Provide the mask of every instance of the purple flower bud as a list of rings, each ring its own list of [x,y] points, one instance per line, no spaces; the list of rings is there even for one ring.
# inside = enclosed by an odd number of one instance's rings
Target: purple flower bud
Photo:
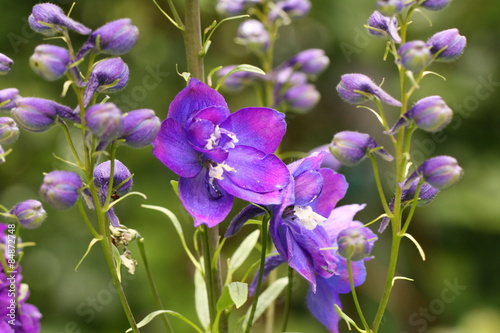
[[[1,145],[0,146],[0,164],[2,164],[6,162],[5,157],[6,156],[5,151]]]
[[[91,33],[90,29],[77,22],[65,15],[62,9],[56,5],[48,3],[42,3],[34,6],[32,10],[32,14],[29,16],[28,21],[32,29],[37,32],[47,36],[51,36],[59,32],[62,32],[64,28],[70,29],[80,34],[86,35]]]
[[[102,104],[97,104],[92,106],[86,111],[85,118],[86,123],[90,131],[100,139],[101,141],[108,142],[118,138],[123,134],[123,127],[122,114],[120,109],[118,109],[116,105],[112,103],[106,103]]]
[[[324,50],[320,49],[308,49],[299,53],[286,62],[286,65],[293,67],[297,70],[307,74],[317,75],[324,71],[328,67],[329,63],[329,59],[325,54]]]
[[[227,15],[236,15],[242,12],[244,8],[244,1],[242,0],[218,0],[217,2],[216,9],[219,13]]]
[[[18,138],[20,133],[19,129],[17,125],[13,119],[9,117],[0,117],[0,144],[10,144],[15,142]]]
[[[415,40],[417,41],[411,41],[401,45],[398,51],[398,54],[400,58],[400,61],[404,68],[414,73],[419,73],[429,65],[431,61],[431,54],[429,46],[423,41]]]
[[[28,229],[33,229],[37,228],[46,220],[47,214],[42,205],[40,201],[34,200],[27,200],[17,204],[11,209],[10,213],[16,217],[20,224],[24,227]]]
[[[12,59],[1,53],[0,54],[0,75],[3,75],[8,73],[11,71],[11,67],[13,63],[14,63]]]
[[[9,111],[16,106],[16,100],[20,98],[18,89],[14,88],[7,88],[5,89],[1,89],[0,92],[0,110],[9,110]]]
[[[30,65],[33,71],[39,75],[45,80],[52,81],[59,79],[66,73],[71,60],[70,55],[68,50],[62,47],[46,44],[36,46],[34,53],[30,58]]]
[[[402,11],[404,7],[404,1],[402,0],[378,0],[376,4],[376,9],[382,14],[386,16],[392,16]]]
[[[459,166],[457,161],[455,158],[448,156],[438,156],[426,160],[423,164],[418,167],[416,172],[424,178],[424,180],[432,186],[440,190],[446,189],[457,183],[463,175],[463,169]]]
[[[337,91],[342,99],[351,104],[357,104],[364,103],[371,98],[365,94],[374,96],[388,104],[400,107],[403,105],[400,102],[388,94],[378,86],[369,78],[362,74],[343,74],[340,83],[336,86]],[[363,95],[359,92],[365,93]]]
[[[26,98],[21,98],[16,101],[16,107],[12,109],[12,116],[19,125],[29,131],[36,132],[44,131],[51,127],[55,122],[57,116],[77,121],[72,109],[68,107],[55,102],[54,101],[40,98],[30,97]]]
[[[453,61],[459,58],[462,54],[466,45],[466,37],[460,35],[457,29],[453,28],[439,32],[430,37],[427,44],[430,48],[430,51],[433,56],[437,54],[436,61],[449,62]]]
[[[345,229],[339,232],[337,236],[338,249],[338,253],[343,257],[349,260],[354,261],[359,261],[369,256],[373,247],[375,241],[377,237],[371,230],[365,227],[358,228],[354,227]]]
[[[266,29],[263,23],[254,19],[250,19],[245,21],[239,26],[238,31],[238,41],[242,44],[247,46],[253,51],[260,53],[268,47],[269,43],[269,34]]]
[[[116,56],[124,54],[130,51],[137,41],[139,34],[138,28],[132,24],[130,19],[125,18],[110,22],[92,32],[89,38],[79,51],[76,60],[77,60],[85,56],[88,52],[93,51],[96,53],[102,53]]]
[[[84,93],[84,104],[86,107],[94,94],[102,92],[111,93],[119,91],[125,87],[128,81],[129,73],[129,68],[119,56],[114,58],[105,59],[96,63],[92,69],[86,89]]]
[[[321,163],[321,167],[328,168],[329,168],[336,171],[336,170],[340,169],[341,165],[341,164],[331,153],[329,149],[329,145],[327,143],[326,145],[322,145],[313,149],[308,152],[308,156],[316,152],[325,152],[324,155],[323,159]]]
[[[283,98],[286,104],[293,110],[298,113],[302,114],[306,113],[316,106],[320,99],[320,93],[316,89],[314,85],[310,84],[303,84],[301,85],[293,86],[288,89],[285,93]]]
[[[447,7],[451,2],[451,0],[425,0],[424,2],[420,4],[420,6],[433,11],[438,11],[443,9]]]
[[[122,137],[126,140],[126,144],[135,148],[140,148],[149,145],[155,138],[159,131],[161,124],[160,119],[156,116],[154,111],[150,109],[139,109],[127,113],[123,115],[123,125],[124,131]]]
[[[235,92],[241,90],[245,86],[256,80],[265,78],[263,75],[252,72],[244,71],[238,71],[240,72],[235,72],[226,77],[223,82],[222,87],[227,90]],[[226,66],[217,71],[217,76],[221,79],[235,68],[236,68],[236,65],[232,65]]]
[[[114,193],[120,196],[123,196],[131,190],[133,183],[131,172],[129,170],[123,163],[115,159],[114,162],[114,168],[113,187],[115,188]],[[107,191],[109,184],[111,169],[111,161],[108,160],[96,166],[94,170],[94,179],[95,185],[103,191]]]
[[[311,5],[310,0],[285,0],[277,2],[275,6],[271,11],[269,15],[269,20],[272,21],[276,20],[279,17],[283,15],[283,13],[287,14],[287,17],[292,19],[304,17],[310,11]]]
[[[48,204],[54,208],[62,210],[72,207],[78,199],[80,189],[83,185],[79,175],[73,172],[56,170],[46,174],[43,180],[43,183],[40,188],[40,193],[42,197]]]
[[[419,128],[429,132],[435,132],[439,131],[445,127],[451,122],[453,115],[453,111],[451,110],[440,96],[431,96],[420,99],[415,104],[408,112],[407,118],[413,120]]]
[[[375,28],[373,29],[368,28],[369,33],[374,36],[377,36],[385,38],[389,37],[396,43],[401,43],[401,38],[398,33],[397,29],[398,25],[397,19],[394,17],[389,17],[383,16],[379,11],[375,11],[370,17],[367,24],[370,27]]]
[[[393,157],[380,147],[368,134],[350,131],[344,131],[336,134],[333,138],[332,142],[329,147],[331,154],[342,164],[348,166],[353,166],[359,163],[372,151],[388,161],[392,161]]]

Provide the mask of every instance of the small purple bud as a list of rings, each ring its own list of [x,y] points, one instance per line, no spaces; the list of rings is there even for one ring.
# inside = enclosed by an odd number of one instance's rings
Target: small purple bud
[[[92,69],[86,89],[84,93],[84,104],[86,107],[95,93],[105,92],[108,93],[113,93],[121,90],[127,85],[129,74],[129,68],[120,57],[115,57],[102,60],[96,63]]]
[[[419,5],[429,10],[436,11],[442,10],[443,9],[447,7],[451,2],[451,0],[425,0],[424,2]]]
[[[324,50],[320,49],[308,49],[299,53],[286,62],[286,64],[301,72],[312,75],[317,75],[324,71],[328,67],[330,60],[325,54]]]
[[[239,26],[237,34],[238,38],[237,37],[238,42],[249,47],[254,52],[260,53],[268,47],[269,43],[269,34],[266,29],[263,23],[254,19],[250,19],[245,21]]]
[[[156,116],[154,111],[150,109],[139,109],[127,113],[123,115],[123,127],[124,129],[122,138],[126,140],[125,143],[130,146],[136,148],[144,147],[150,144],[155,138],[159,131],[161,124],[160,119]]]
[[[32,132],[41,132],[47,130],[54,124],[58,114],[57,109],[60,105],[53,101],[40,98],[30,97],[25,98],[21,98],[16,101],[16,107],[11,110],[12,116],[19,125],[25,129]]]
[[[368,30],[371,35],[385,38],[389,37],[396,43],[401,43],[401,38],[399,35],[397,30],[398,24],[396,17],[388,17],[384,16],[378,11],[374,11],[368,20],[367,26],[375,29],[368,28]]]
[[[440,96],[431,96],[420,99],[415,104],[408,112],[407,118],[413,120],[419,128],[429,132],[435,132],[439,131],[445,127],[451,122],[453,115],[453,111],[451,110]]]
[[[376,4],[376,9],[382,14],[386,16],[392,16],[402,11],[404,7],[404,1],[402,0],[378,0]]]
[[[450,62],[454,61],[459,58],[462,54],[466,45],[466,37],[460,35],[457,29],[453,28],[439,32],[430,37],[427,44],[430,48],[431,55],[437,55],[435,61]]]
[[[292,19],[301,18],[308,14],[311,8],[311,4],[309,0],[283,0],[285,1],[280,1],[276,3],[276,5],[272,9],[269,15],[269,20],[272,21],[276,20],[278,17],[282,17],[286,13],[286,19]]]
[[[400,58],[401,65],[406,69],[414,73],[418,73],[427,67],[430,63],[432,58],[430,48],[426,43],[422,41],[417,40],[415,41],[411,41],[401,45],[398,51],[398,54]]]
[[[348,166],[354,166],[361,162],[371,151],[379,155],[387,161],[391,161],[393,157],[380,147],[368,134],[350,131],[344,131],[336,134],[333,138],[332,142],[329,147],[331,154],[342,164]]]
[[[1,89],[0,92],[0,110],[9,110],[9,111],[16,106],[15,101],[20,98],[18,89],[14,88],[7,88],[5,89]]]
[[[100,139],[101,141],[108,142],[118,138],[123,134],[123,127],[122,114],[120,109],[118,109],[116,105],[112,103],[106,103],[102,104],[97,104],[92,106],[86,111],[85,118],[86,123],[90,131]]]
[[[62,47],[46,44],[36,46],[34,53],[30,58],[30,65],[33,71],[39,75],[44,79],[48,81],[53,81],[62,77],[66,72],[71,61],[71,58],[68,50]]]
[[[0,54],[0,75],[3,75],[8,73],[11,71],[11,67],[13,64],[14,63],[12,59],[1,53]]]
[[[52,36],[59,32],[62,32],[64,28],[70,29],[80,34],[86,35],[91,33],[91,29],[84,26],[80,23],[72,19],[65,15],[62,9],[56,5],[48,3],[42,3],[34,6],[32,10],[32,14],[28,17],[28,21],[32,29],[37,32],[47,36]]]
[[[28,229],[34,229],[39,227],[46,220],[47,214],[42,205],[40,201],[34,200],[27,200],[17,204],[11,209],[10,213],[16,217],[20,224],[24,227]]]
[[[43,183],[40,188],[40,193],[42,197],[48,204],[54,208],[62,210],[72,207],[78,199],[80,189],[83,185],[79,175],[73,172],[56,170],[46,174],[43,180]]]
[[[286,104],[293,110],[297,113],[302,114],[306,113],[316,106],[320,99],[320,93],[316,89],[314,85],[310,84],[299,85],[290,87],[285,93],[283,97]]]
[[[114,162],[114,168],[113,187],[115,188],[114,193],[120,196],[123,196],[131,190],[133,184],[132,175],[128,168],[120,161],[115,159]],[[108,160],[96,166],[94,170],[94,179],[95,185],[103,191],[107,191],[109,184],[111,169],[111,161]]]
[[[359,261],[369,256],[373,247],[375,241],[377,237],[371,230],[365,227],[356,227],[352,228],[348,228],[340,231],[337,237],[338,249],[338,253],[343,257],[349,260],[354,261]]]
[[[0,144],[10,144],[15,142],[18,138],[20,133],[19,129],[17,125],[13,119],[9,117],[0,117]]]
[[[244,7],[244,1],[242,0],[218,0],[217,2],[216,9],[219,13],[227,15],[235,15],[239,14],[243,11]]]
[[[371,97],[364,95],[366,94],[378,97],[381,100],[388,104],[400,107],[403,105],[400,102],[388,94],[378,86],[369,78],[362,74],[343,74],[340,83],[336,86],[337,91],[342,99],[351,104],[360,104],[368,101]],[[365,93],[363,95],[359,92]]]
[[[139,31],[137,27],[131,23],[131,19],[125,18],[110,22],[92,32],[88,39],[78,53],[76,60],[80,59],[85,56],[88,52],[93,51],[96,53],[102,53],[116,56],[124,54],[129,52],[135,44],[139,35]]]
[[[423,177],[426,182],[437,189],[442,190],[449,188],[457,183],[463,175],[463,169],[459,166],[457,161],[455,158],[448,156],[438,156],[429,159],[419,166],[416,172]]]

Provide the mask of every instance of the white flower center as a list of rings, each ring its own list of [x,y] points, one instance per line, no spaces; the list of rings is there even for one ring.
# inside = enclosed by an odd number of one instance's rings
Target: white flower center
[[[224,171],[233,171],[235,172],[236,170],[223,162],[214,165],[210,165],[209,170],[209,175],[211,184],[212,183],[214,178],[215,179],[222,180],[223,178],[222,176]]]
[[[231,132],[224,129],[222,129],[217,125],[215,125],[214,131],[207,140],[207,142],[204,148],[208,150],[212,150],[216,147],[220,145],[221,142],[220,142],[223,137],[223,135],[229,138],[231,140],[229,140],[223,144],[221,148],[226,149],[230,149],[235,147],[235,143],[239,141],[234,133]]]
[[[311,206],[304,206],[306,207],[298,206],[294,206],[294,214],[299,221],[305,228],[309,230],[313,230],[317,225],[322,225],[326,218],[321,215],[314,212]]]

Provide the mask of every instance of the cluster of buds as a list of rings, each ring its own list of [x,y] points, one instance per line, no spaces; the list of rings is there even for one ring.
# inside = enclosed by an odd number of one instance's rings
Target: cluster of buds
[[[273,5],[268,14],[268,21],[282,20],[287,22],[291,19],[303,17],[308,13],[311,7],[311,2],[308,0],[280,0],[276,1],[273,1]],[[217,0],[217,4],[216,7],[218,12],[225,15],[237,15],[249,9],[258,10],[266,3],[262,0]]]

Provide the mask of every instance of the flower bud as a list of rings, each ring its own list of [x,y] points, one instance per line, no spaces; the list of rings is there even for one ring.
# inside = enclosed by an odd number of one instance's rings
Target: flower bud
[[[161,124],[160,120],[151,109],[139,109],[127,113],[123,115],[123,129],[124,129],[122,137],[126,140],[125,143],[130,146],[136,148],[140,148],[149,145],[158,134]]]
[[[382,15],[379,11],[375,11],[370,17],[367,24],[369,28],[368,27],[368,31],[371,35],[385,38],[389,37],[396,43],[401,43],[401,38],[398,33],[397,29],[398,25],[397,19],[394,17],[387,17]],[[373,28],[375,29],[370,29],[370,27]]]
[[[260,53],[268,47],[269,43],[269,35],[263,23],[254,19],[250,19],[245,21],[239,26],[238,31],[238,42],[249,47],[253,51]]]
[[[337,234],[338,252],[341,256],[349,260],[354,261],[359,261],[369,256],[370,253],[373,247],[374,241],[377,237],[368,228],[364,227],[359,228],[355,227],[356,228],[348,228],[341,231]]]
[[[243,11],[244,7],[244,1],[242,0],[218,0],[216,5],[216,9],[219,13],[227,15],[235,15],[239,14]]]
[[[460,35],[458,30],[454,28],[455,29],[450,29],[439,32],[430,37],[427,44],[430,48],[431,55],[437,55],[435,61],[450,62],[455,60],[459,58],[462,54],[466,45],[466,37]]]
[[[48,81],[53,81],[62,77],[66,72],[70,63],[71,58],[68,50],[62,47],[47,44],[43,44],[36,47],[34,53],[30,58],[30,65],[33,71],[39,75],[44,79]]]
[[[371,96],[365,96],[367,95],[371,95],[376,97],[388,104],[400,107],[403,105],[400,102],[388,94],[378,86],[369,78],[362,74],[343,74],[340,83],[336,86],[337,91],[342,99],[351,104],[359,104],[368,101]]]
[[[9,110],[9,111],[16,106],[16,100],[20,98],[18,89],[14,88],[8,88],[0,90],[0,110]]]
[[[324,50],[320,49],[308,49],[299,53],[286,62],[285,66],[286,65],[293,67],[297,70],[307,74],[317,75],[324,71],[328,67],[329,63],[329,59],[325,54]]]
[[[14,63],[12,59],[1,53],[0,54],[0,75],[3,75],[8,73],[11,71],[11,67],[13,63]]]
[[[124,54],[130,51],[137,41],[139,34],[138,28],[132,24],[130,19],[126,18],[110,22],[93,31],[78,53],[76,60],[77,60],[85,56],[88,52],[93,51],[96,53],[102,53],[116,56]]]
[[[345,131],[335,134],[332,141],[329,147],[331,154],[342,164],[348,166],[354,166],[361,162],[367,155],[372,150],[380,147],[368,134],[350,131]],[[377,149],[372,151],[388,161],[390,161],[394,158],[383,149]]]
[[[122,114],[120,109],[118,109],[116,105],[112,103],[105,103],[103,104],[98,104],[94,105],[87,110],[85,116],[86,123],[90,131],[102,141],[108,142],[118,138],[123,134],[123,129]]]
[[[279,1],[272,9],[269,15],[269,20],[272,21],[276,20],[279,17],[283,15],[283,13],[287,14],[287,18],[291,18],[292,19],[304,17],[310,11],[311,5],[310,0],[286,0],[282,1]]]
[[[463,169],[458,164],[455,158],[448,156],[439,156],[428,159],[417,168],[417,174],[421,175],[427,183],[440,190],[446,189],[454,185],[459,181],[463,174]]]
[[[43,182],[40,188],[40,193],[42,197],[48,204],[54,208],[62,210],[72,207],[78,199],[80,189],[83,185],[79,175],[73,172],[65,171],[53,171],[45,175]]]
[[[20,224],[24,227],[28,229],[34,229],[40,226],[45,220],[47,216],[46,212],[43,208],[41,202],[34,200],[27,200],[17,204],[11,209],[10,213],[16,217]]]
[[[310,84],[301,84],[303,85],[292,86],[285,92],[284,97],[284,101],[290,108],[298,113],[302,114],[306,113],[316,106],[320,99],[320,93],[316,89],[314,85]]]
[[[34,31],[47,36],[52,36],[62,31],[67,28],[81,34],[86,35],[91,33],[91,29],[84,26],[80,23],[66,16],[61,8],[56,5],[48,3],[41,3],[43,4],[38,4],[33,7],[32,12],[28,19],[30,26]]]
[[[420,4],[420,6],[433,11],[438,11],[443,9],[447,7],[451,2],[451,0],[425,0],[424,2]]]
[[[414,73],[419,73],[429,65],[431,61],[431,53],[426,43],[422,41],[417,40],[415,41],[411,41],[401,45],[398,51],[398,54],[400,58],[400,61],[404,68]]]
[[[5,151],[1,145],[0,146],[0,164],[2,164],[6,162],[5,155],[6,157],[6,155]]]
[[[392,16],[402,11],[404,7],[404,1],[402,0],[378,0],[376,4],[376,9],[382,14],[386,16]]]
[[[20,133],[19,129],[17,125],[13,119],[9,117],[0,117],[0,144],[10,144],[15,142],[18,138]]]
[[[442,99],[440,96],[428,96],[430,97],[423,98],[416,102],[414,106],[409,110],[407,118],[408,118],[416,122],[417,127],[429,132],[435,132],[439,131],[448,125],[451,121],[453,116],[453,112]]]
[[[131,172],[129,170],[123,163],[115,159],[114,162],[114,168],[113,187],[117,189],[113,192],[117,194],[117,195],[122,196],[129,192],[131,190],[133,183]],[[96,186],[107,192],[109,184],[111,169],[111,161],[108,160],[96,166],[94,170],[94,181]],[[122,183],[126,180],[126,181],[123,185]]]

